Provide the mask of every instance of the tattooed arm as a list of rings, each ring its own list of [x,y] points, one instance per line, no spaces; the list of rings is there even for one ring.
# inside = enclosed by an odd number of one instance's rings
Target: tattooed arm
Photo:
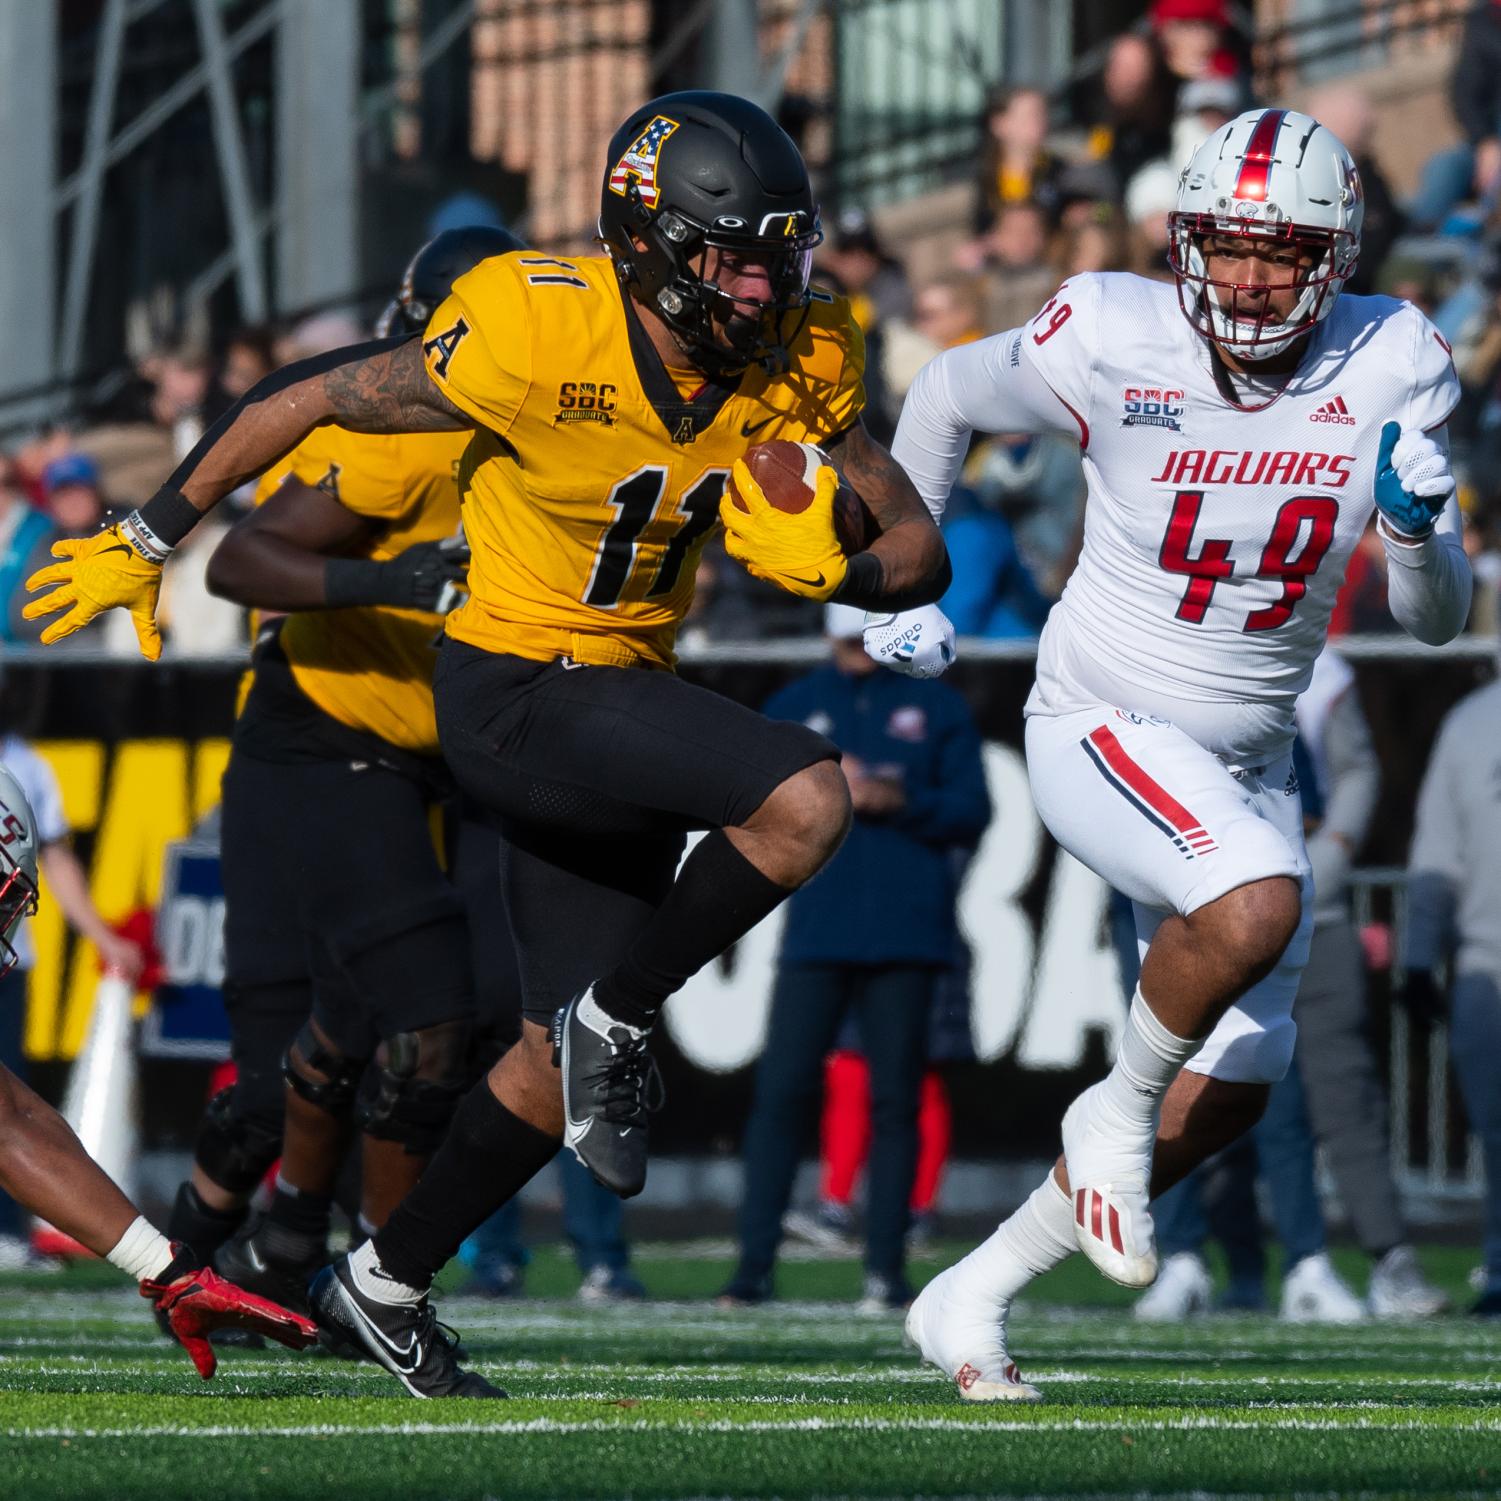
[[[52,548],[55,563],[31,575],[26,587],[34,596],[23,609],[24,619],[60,616],[42,631],[40,640],[47,645],[76,632],[110,608],[126,609],[134,622],[143,655],[154,661],[163,649],[156,618],[163,564],[201,517],[233,489],[261,474],[321,423],[336,422],[356,431],[376,433],[466,429],[474,423],[437,390],[426,370],[421,340],[414,337],[353,346],[288,366],[255,386],[211,428],[148,503],[92,537],[60,539]]]
[[[951,578],[950,562],[937,526],[910,479],[885,448],[876,443],[861,423],[857,422],[823,446],[837,470],[862,499],[876,524],[878,534],[865,551],[850,559],[849,571],[835,598],[844,603],[874,611],[901,611],[936,601],[947,591]]]
[[[391,433],[466,429],[475,423],[440,391],[426,370],[420,337],[404,337],[358,344],[284,367],[256,385],[212,426],[163,487],[178,491],[202,514],[231,491],[263,473],[318,426],[330,422],[357,432]]]

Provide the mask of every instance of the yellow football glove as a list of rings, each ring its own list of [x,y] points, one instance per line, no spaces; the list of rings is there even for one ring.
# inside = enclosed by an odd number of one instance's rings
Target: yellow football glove
[[[839,485],[838,473],[827,464],[817,470],[814,499],[804,511],[790,514],[772,506],[742,459],[737,461],[732,469],[730,482],[720,503],[720,516],[725,526],[725,551],[752,574],[793,594],[821,601],[830,600],[845,578],[848,563],[835,533],[834,504]],[[732,489],[748,509],[741,509],[732,497]]]
[[[52,556],[64,560],[37,571],[25,584],[30,592],[58,586],[24,606],[22,613],[26,619],[36,619],[65,610],[69,612],[46,627],[39,639],[47,645],[72,634],[106,611],[116,607],[127,609],[135,626],[142,655],[153,662],[161,656],[162,640],[155,621],[163,564],[145,558],[126,538],[118,523],[88,538],[59,540],[52,547]]]

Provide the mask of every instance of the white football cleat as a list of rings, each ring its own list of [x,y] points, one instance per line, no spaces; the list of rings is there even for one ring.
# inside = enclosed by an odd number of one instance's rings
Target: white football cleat
[[[1156,1125],[1150,1123],[1142,1130],[1111,1128],[1099,1117],[1104,1085],[1098,1084],[1083,1092],[1069,1107],[1062,1124],[1063,1152],[1074,1204],[1074,1231],[1078,1246],[1097,1269],[1110,1280],[1127,1287],[1146,1288],[1155,1280],[1158,1270],[1154,1228],[1149,1209],[1148,1187]]]
[[[1209,1313],[1211,1305],[1212,1285],[1208,1269],[1202,1257],[1196,1252],[1179,1252],[1168,1256],[1163,1262],[1156,1282],[1134,1305],[1134,1317],[1149,1322],[1177,1322]]]
[[[1299,1260],[1284,1279],[1279,1316],[1286,1322],[1320,1322],[1348,1324],[1364,1321],[1368,1316],[1366,1307],[1334,1269],[1326,1253],[1318,1252]]]
[[[1448,1297],[1425,1278],[1413,1247],[1401,1244],[1386,1253],[1373,1269],[1368,1292],[1370,1312],[1378,1318],[1417,1318],[1428,1317],[1444,1312],[1449,1305]]]
[[[925,1362],[934,1366],[954,1380],[961,1398],[976,1402],[1041,1400],[1041,1392],[1021,1379],[1017,1366],[1007,1353],[1005,1323],[1010,1303],[982,1305],[954,1293],[952,1268],[931,1280],[913,1302],[905,1317],[906,1340],[917,1348]]]

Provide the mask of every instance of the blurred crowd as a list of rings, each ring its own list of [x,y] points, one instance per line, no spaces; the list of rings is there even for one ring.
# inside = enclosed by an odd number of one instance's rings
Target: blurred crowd
[[[1141,24],[1109,41],[1093,74],[1062,87],[1018,84],[993,91],[983,110],[970,204],[949,235],[927,234],[918,257],[887,241],[876,218],[850,207],[828,222],[816,279],[849,296],[867,341],[868,425],[889,440],[912,376],[936,351],[1025,323],[1070,275],[1117,269],[1167,279],[1166,224],[1182,166],[1202,137],[1249,106],[1287,102],[1258,97],[1249,68],[1250,47],[1227,0],[1154,0]],[[1330,83],[1299,102],[1346,142],[1361,168],[1366,204],[1362,256],[1349,290],[1395,294],[1420,304],[1453,345],[1465,397],[1451,426],[1471,554],[1483,582],[1501,583],[1501,451],[1501,0],[1472,11],[1450,80],[1450,103],[1463,143],[1432,154],[1410,196],[1396,193],[1373,146],[1376,107],[1355,83]],[[139,504],[227,405],[277,365],[366,335],[354,318],[326,313],[285,329],[241,328],[218,347],[168,347],[141,360],[102,421],[0,444],[0,537],[6,544],[0,580],[0,631],[7,642],[33,640],[37,629],[20,620],[21,583],[55,538],[92,531],[108,508]],[[977,442],[945,522],[956,577],[944,607],[963,636],[1032,638],[1071,571],[1081,539],[1084,484],[1077,448],[1068,438],[1011,434]],[[692,643],[815,635],[818,610],[748,578],[711,543],[683,640]],[[203,566],[234,506],[197,531],[166,579],[163,622],[174,650],[217,654],[245,641],[243,612],[207,594]],[[1374,541],[1356,554],[1334,618],[1334,634],[1389,630],[1382,549]],[[131,628],[114,621],[71,638],[77,646],[133,651]],[[1477,589],[1474,630],[1497,628],[1496,587]]]

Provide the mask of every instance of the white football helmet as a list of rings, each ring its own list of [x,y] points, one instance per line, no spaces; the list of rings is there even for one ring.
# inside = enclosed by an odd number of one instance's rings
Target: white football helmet
[[[34,815],[26,795],[8,769],[0,763],[0,977],[10,971],[19,960],[12,941],[23,919],[36,911],[38,896],[38,854]]]
[[[1169,254],[1183,312],[1198,331],[1238,358],[1261,359],[1277,355],[1327,317],[1358,259],[1364,197],[1354,159],[1334,134],[1306,114],[1284,109],[1250,110],[1219,128],[1200,145],[1181,175],[1175,209],[1169,216]],[[1265,288],[1209,278],[1202,247],[1205,236],[1272,239],[1315,252],[1313,267],[1293,274],[1300,295],[1286,321],[1268,322],[1270,310]]]

